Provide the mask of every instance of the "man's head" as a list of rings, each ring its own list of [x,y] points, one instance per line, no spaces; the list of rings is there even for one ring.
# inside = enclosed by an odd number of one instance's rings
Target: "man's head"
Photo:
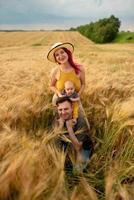
[[[73,109],[72,106],[72,101],[67,97],[59,97],[56,102],[58,113],[60,118],[64,119],[62,120],[67,120],[72,118]]]
[[[68,96],[69,96],[73,94],[75,90],[75,87],[72,81],[66,81],[65,84],[65,91]]]

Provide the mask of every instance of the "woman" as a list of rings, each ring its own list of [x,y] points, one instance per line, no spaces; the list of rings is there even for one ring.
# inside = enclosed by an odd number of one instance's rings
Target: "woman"
[[[54,68],[51,73],[51,79],[50,88],[55,94],[52,101],[54,106],[56,106],[56,100],[58,96],[60,97],[62,96],[62,92],[64,89],[66,80],[67,81],[71,81],[74,85],[76,91],[79,97],[81,96],[84,90],[85,86],[85,73],[84,69],[81,65],[77,64],[73,61],[72,54],[74,50],[74,46],[70,43],[66,42],[68,43],[57,43],[53,45],[47,55],[48,60],[54,63],[58,63],[58,67]],[[79,110],[82,115],[83,113],[83,118],[85,114],[85,112],[80,102],[79,106]],[[87,118],[85,117],[89,130],[90,128]],[[70,133],[70,130],[67,125],[67,129]],[[75,139],[76,140],[75,136],[73,136]],[[63,112],[68,112],[66,111],[65,111]]]
[[[69,80],[73,82],[77,92],[80,97],[83,92],[85,87],[85,73],[84,69],[81,65],[77,64],[73,61],[72,55],[74,48],[74,46],[70,43],[66,42],[68,43],[57,43],[53,45],[47,55],[48,60],[50,61],[58,64],[58,67],[54,68],[51,73],[51,79],[50,88],[55,94],[52,101],[54,106],[57,96],[62,96],[61,91],[65,90],[64,89],[64,83]]]

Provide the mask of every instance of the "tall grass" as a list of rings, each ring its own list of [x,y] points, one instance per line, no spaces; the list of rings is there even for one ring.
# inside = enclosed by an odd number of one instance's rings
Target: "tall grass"
[[[33,37],[20,45],[19,39],[15,33],[13,33],[17,47],[20,51],[18,54],[15,48],[11,49],[7,46],[0,51],[3,52],[1,59],[1,70],[0,123],[0,200],[47,200],[51,199],[64,200],[105,200],[134,200],[134,108],[134,86],[132,63],[133,59],[131,55],[130,47],[128,47],[128,52],[125,57],[121,57],[119,46],[95,46],[84,38],[76,33],[61,33],[46,33],[47,42],[41,32],[39,38],[35,35],[36,41],[33,41]],[[42,44],[50,44],[50,42],[55,41],[55,37],[58,41],[71,40],[78,45],[81,49],[76,51],[77,57],[87,65],[92,65],[86,68],[87,76],[87,85],[82,101],[88,119],[91,125],[91,129],[90,133],[93,139],[94,145],[94,153],[88,164],[86,173],[74,174],[69,175],[64,169],[65,160],[66,154],[57,148],[55,141],[59,134],[59,130],[53,128],[53,109],[51,103],[52,94],[48,86],[49,78],[49,73],[52,67],[48,62],[41,61],[43,48],[48,48]],[[41,46],[37,46],[36,52],[31,44],[42,42]],[[113,61],[113,49],[117,49],[118,53]],[[23,50],[25,43],[31,46],[27,48],[26,54]],[[88,47],[92,51],[89,55],[91,60],[86,56]],[[27,63],[31,63],[32,67],[25,66],[25,59]],[[124,59],[128,58],[127,62],[124,66]],[[98,68],[93,68],[93,65],[99,65]],[[11,52],[10,59],[6,56]],[[4,47],[6,41],[0,44]],[[13,41],[10,41],[12,46],[14,45]],[[30,56],[26,55],[29,51]],[[34,59],[37,55],[39,58]],[[18,57],[14,57],[17,53]],[[105,63],[101,62],[105,59]],[[102,58],[102,52],[104,57]]]

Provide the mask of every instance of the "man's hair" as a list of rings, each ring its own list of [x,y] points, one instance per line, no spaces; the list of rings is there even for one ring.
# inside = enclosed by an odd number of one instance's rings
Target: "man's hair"
[[[58,97],[56,101],[56,105],[58,106],[59,104],[64,102],[67,101],[71,104],[72,104],[72,103],[71,99],[67,96],[63,96],[65,97]]]

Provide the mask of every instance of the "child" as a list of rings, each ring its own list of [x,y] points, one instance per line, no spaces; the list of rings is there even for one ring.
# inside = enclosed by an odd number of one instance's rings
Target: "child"
[[[64,96],[68,96],[71,100],[73,102],[72,107],[73,105],[73,119],[74,125],[77,121],[78,115],[78,111],[79,107],[78,102],[80,100],[79,96],[75,90],[75,89],[74,85],[72,81],[66,81],[64,85],[65,86],[63,91],[60,93]]]

